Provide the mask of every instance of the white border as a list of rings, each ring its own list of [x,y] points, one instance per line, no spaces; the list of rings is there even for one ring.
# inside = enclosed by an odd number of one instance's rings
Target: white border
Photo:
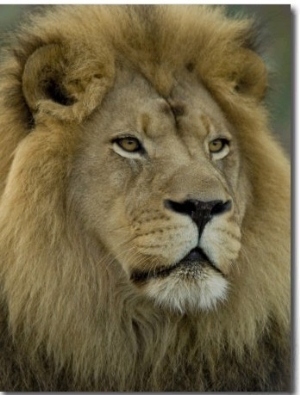
[[[294,123],[292,121],[295,147],[292,146],[291,155],[292,153],[294,167],[293,172],[294,177],[292,181],[294,184],[292,188],[294,195],[293,199],[294,205],[292,213],[294,224],[294,228],[292,231],[294,235],[293,239],[294,243],[293,250],[294,248],[293,263],[294,264],[293,271],[295,278],[293,279],[294,293],[293,297],[294,313],[293,321],[294,327],[293,335],[294,369],[294,382],[295,384],[294,393],[300,393],[299,380],[300,352],[299,352],[300,326],[298,320],[300,316],[299,311],[299,289],[300,283],[299,279],[298,258],[298,254],[297,250],[300,245],[299,228],[298,228],[300,216],[298,208],[298,201],[300,197],[299,190],[299,183],[298,179],[300,172],[300,163],[298,156],[300,145],[300,139],[298,135],[298,116],[300,108],[299,109],[298,93],[300,88],[297,70],[299,64],[299,52],[297,49],[299,41],[300,43],[299,36],[298,16],[300,11],[299,4],[292,4],[294,31],[294,49],[293,47],[294,55],[294,102],[292,103],[294,110]]]

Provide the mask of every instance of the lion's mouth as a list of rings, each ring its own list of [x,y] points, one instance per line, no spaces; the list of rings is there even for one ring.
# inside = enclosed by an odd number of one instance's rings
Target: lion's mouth
[[[182,259],[177,263],[169,267],[157,267],[148,271],[143,271],[137,270],[133,271],[130,278],[132,282],[138,283],[145,282],[151,279],[159,278],[163,278],[168,276],[178,268],[186,268],[191,265],[195,266],[196,264],[198,269],[201,269],[202,266],[209,266],[218,272],[223,276],[224,275],[211,261],[204,252],[201,248],[194,248]]]

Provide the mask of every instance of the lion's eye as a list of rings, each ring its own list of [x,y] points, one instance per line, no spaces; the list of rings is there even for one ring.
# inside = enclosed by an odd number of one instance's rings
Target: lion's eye
[[[142,144],[139,139],[133,136],[120,136],[115,138],[111,141],[113,144],[112,148],[117,154],[126,158],[133,159],[141,159],[146,152]]]
[[[208,146],[209,150],[209,151],[212,155],[213,159],[216,160],[223,159],[228,154],[230,150],[229,145],[230,145],[230,141],[228,139],[224,138],[218,138],[209,142]]]
[[[214,140],[209,143],[209,151],[212,153],[218,153],[223,150],[225,146],[228,146],[229,142],[228,140],[223,138],[219,138]]]
[[[134,137],[123,137],[121,138],[115,139],[114,142],[121,148],[125,151],[131,153],[141,152],[143,149],[142,145],[138,139]]]

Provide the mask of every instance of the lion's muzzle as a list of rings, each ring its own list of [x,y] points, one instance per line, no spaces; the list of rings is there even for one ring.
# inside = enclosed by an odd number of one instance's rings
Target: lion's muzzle
[[[200,238],[206,224],[215,216],[226,212],[230,210],[232,206],[231,200],[224,202],[218,200],[210,201],[206,202],[198,200],[186,200],[183,202],[178,202],[170,200],[165,200],[165,207],[177,213],[190,216],[192,220],[196,223],[199,233],[199,238]]]
[[[190,266],[197,267],[197,271],[203,266],[210,266],[216,271],[224,277],[224,273],[214,265],[201,248],[198,247],[193,249],[182,259],[180,261],[169,267],[157,267],[153,269],[148,271],[144,271],[136,270],[132,272],[130,277],[131,281],[137,285],[140,285],[152,279],[158,278],[162,278],[166,277],[177,269],[181,270]]]

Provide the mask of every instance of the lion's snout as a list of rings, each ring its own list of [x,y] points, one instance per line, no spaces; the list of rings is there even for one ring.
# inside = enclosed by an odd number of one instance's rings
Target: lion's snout
[[[165,207],[177,213],[190,216],[197,226],[199,233],[199,238],[200,238],[205,226],[214,216],[219,215],[231,210],[232,204],[231,199],[224,202],[220,200],[206,201],[208,202],[198,200],[190,199],[182,202],[178,202],[170,200],[165,200],[164,203]]]

